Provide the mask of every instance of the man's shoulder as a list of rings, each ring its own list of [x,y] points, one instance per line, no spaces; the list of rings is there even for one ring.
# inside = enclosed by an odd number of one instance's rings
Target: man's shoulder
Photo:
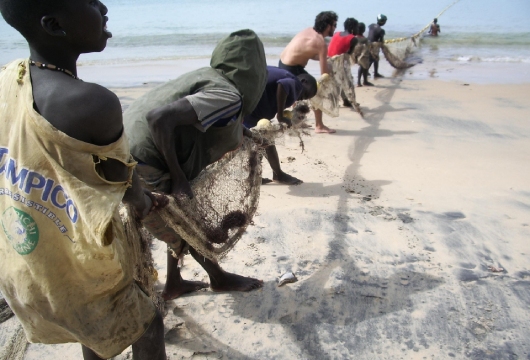
[[[97,84],[83,82],[73,88],[64,96],[61,104],[62,112],[66,114],[69,124],[66,128],[71,129],[77,125],[82,132],[74,131],[72,135],[79,139],[99,145],[103,145],[115,141],[120,134],[123,126],[120,102],[116,94],[104,87]]]
[[[118,97],[111,91],[104,87],[97,84],[81,82],[80,85],[70,91],[64,98],[64,105],[67,106],[76,108],[81,118],[87,118],[85,117],[95,118],[106,117],[110,112],[121,111],[121,107]]]

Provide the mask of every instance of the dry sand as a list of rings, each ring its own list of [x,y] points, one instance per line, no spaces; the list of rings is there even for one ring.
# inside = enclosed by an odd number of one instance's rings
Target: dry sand
[[[306,136],[303,154],[296,139],[286,139],[278,148],[284,171],[304,180],[301,186],[263,185],[256,222],[221,264],[225,270],[264,279],[264,289],[248,293],[215,293],[207,289],[166,303],[166,347],[170,359],[477,359],[530,359],[530,271],[529,267],[530,203],[530,101],[530,84],[482,85],[435,80],[395,79],[377,79],[375,88],[357,88],[357,97],[365,113],[364,119],[350,109],[342,108],[338,119],[325,118],[325,124],[338,130],[336,134]],[[79,344],[52,345],[29,344],[24,359],[81,359]],[[183,271],[184,278],[208,281],[206,273],[187,255]],[[165,247],[159,242],[152,244],[162,286],[166,277]],[[0,326],[0,346],[4,347],[16,328],[15,317]],[[294,271],[300,281],[277,288],[276,278],[286,271]],[[125,107],[149,86],[142,89],[119,89]],[[271,177],[271,169],[264,162],[264,176]],[[128,351],[116,359],[132,358]]]

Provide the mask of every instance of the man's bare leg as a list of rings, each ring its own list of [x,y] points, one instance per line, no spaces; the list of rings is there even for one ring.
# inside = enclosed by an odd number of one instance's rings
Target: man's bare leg
[[[137,340],[132,346],[134,360],[167,360],[165,349],[163,318],[157,310],[155,317],[148,328],[139,340]],[[84,360],[105,360],[98,356],[90,349],[83,345],[82,346],[82,351]]]
[[[329,128],[323,124],[323,116],[322,111],[317,109],[318,110],[314,110],[315,118],[315,132],[318,133],[335,133],[336,131],[332,129]]]
[[[146,331],[143,336],[132,345],[133,355],[133,360],[167,360],[165,349],[163,317],[157,310],[155,317]]]
[[[263,282],[264,281],[248,277],[244,277],[236,274],[229,273],[221,269],[218,263],[210,260],[200,255],[197,251],[190,247],[189,251],[193,257],[204,269],[208,273],[210,280],[210,286],[213,291],[250,291],[263,287]]]
[[[286,173],[281,170],[280,162],[277,150],[274,144],[266,148],[266,157],[273,171],[273,181],[283,184],[288,185],[298,185],[304,182],[303,181],[292,176]]]
[[[173,299],[177,298],[184,294],[200,290],[201,289],[209,287],[210,286],[206,283],[198,281],[187,281],[182,278],[178,264],[178,260],[173,256],[168,249],[167,256],[167,276],[166,283],[164,289],[162,293],[162,298],[167,301]]]

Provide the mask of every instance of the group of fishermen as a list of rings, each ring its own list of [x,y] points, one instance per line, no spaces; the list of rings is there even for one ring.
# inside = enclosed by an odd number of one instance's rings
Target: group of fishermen
[[[193,71],[153,89],[135,101],[123,115],[117,95],[102,86],[81,81],[77,77],[77,60],[80,54],[103,51],[111,34],[106,27],[108,8],[99,1],[71,0],[0,0],[0,11],[5,20],[25,37],[30,47],[30,58],[13,61],[0,72],[0,123],[5,130],[0,135],[0,211],[3,230],[0,234],[0,290],[22,325],[29,342],[52,343],[79,342],[85,359],[103,359],[115,356],[131,345],[135,359],[166,359],[162,315],[133,278],[134,266],[130,260],[131,250],[117,209],[121,202],[130,205],[136,216],[154,236],[168,244],[168,276],[162,295],[166,301],[210,285],[213,291],[248,291],[262,287],[263,281],[223,271],[216,261],[201,256],[176,233],[167,227],[157,212],[164,204],[153,192],[179,197],[194,198],[190,182],[208,166],[239,146],[259,119],[266,118],[292,125],[282,112],[297,101],[311,98],[317,94],[317,80],[304,69],[310,59],[319,59],[321,74],[328,74],[327,60],[329,53],[325,38],[334,34],[338,18],[332,11],[322,12],[316,17],[315,24],[296,35],[281,54],[278,68],[267,66],[262,42],[252,30],[239,30],[222,39],[213,51],[210,66]],[[351,52],[357,38],[362,37],[362,26],[348,18],[343,31],[334,36],[329,48],[336,52]],[[188,250],[210,277],[210,284],[185,280],[181,276],[177,258]],[[281,171],[277,149],[271,144],[265,152],[273,171],[273,181],[294,186],[302,181]],[[369,27],[369,39],[383,40],[386,17],[379,14],[377,25]],[[315,133],[333,133],[322,121],[322,113],[316,110]],[[376,61],[374,77],[379,76]]]

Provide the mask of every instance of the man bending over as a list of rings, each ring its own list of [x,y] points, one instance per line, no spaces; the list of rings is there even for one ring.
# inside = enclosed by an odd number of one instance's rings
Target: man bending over
[[[304,100],[312,98],[317,93],[317,84],[315,78],[308,74],[302,74],[295,76],[288,71],[276,67],[268,66],[267,84],[259,102],[253,112],[245,117],[244,122],[245,127],[250,128],[254,127],[260,119],[266,118],[270,120],[276,117],[279,122],[291,126],[290,120],[283,117],[283,111],[294,104],[296,100]],[[297,185],[302,183],[302,180],[296,178],[282,171],[281,168],[276,146],[272,144],[266,148],[266,156],[273,172],[273,181],[287,185]],[[263,179],[263,184],[271,181],[267,179]]]
[[[329,73],[327,62],[328,49],[325,41],[325,37],[332,36],[337,25],[338,18],[337,14],[331,11],[326,11],[318,14],[313,28],[307,28],[296,35],[286,47],[280,55],[279,68],[287,70],[296,76],[302,74],[307,74],[305,67],[310,59],[319,61],[321,75]],[[336,131],[327,127],[323,123],[322,110],[315,110],[315,133],[335,133]]]
[[[264,90],[267,77],[265,54],[261,41],[252,30],[239,30],[222,39],[213,51],[210,66],[193,71],[157,87],[135,101],[124,114],[125,131],[129,139],[132,154],[138,162],[138,173],[148,188],[178,197],[183,196],[194,197],[189,182],[198,176],[205,167],[215,162],[228,152],[237,149],[242,142],[243,130],[242,119],[254,109]],[[189,249],[192,256],[208,273],[213,291],[249,291],[262,286],[262,281],[226,272],[220,268],[219,264],[200,255],[166,224],[156,212],[152,212],[142,224],[158,239],[168,243],[168,276],[162,295],[165,300],[176,298],[183,294],[207,287],[206,283],[182,280],[177,260]]]

